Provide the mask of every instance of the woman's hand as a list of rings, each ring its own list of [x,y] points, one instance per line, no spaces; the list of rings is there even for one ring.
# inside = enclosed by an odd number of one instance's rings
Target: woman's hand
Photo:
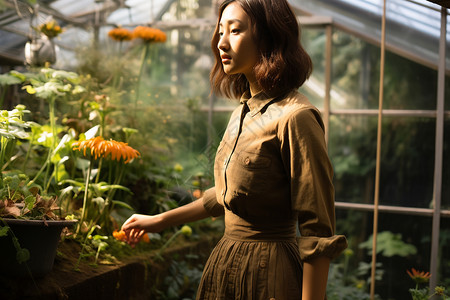
[[[143,235],[147,232],[158,232],[163,231],[164,227],[162,223],[162,218],[158,215],[153,216],[147,215],[137,214],[133,214],[130,218],[126,220],[124,224],[122,225],[122,229],[125,233],[127,241],[133,248],[140,240]]]
[[[148,215],[136,214],[132,215],[122,226],[122,229],[125,233],[128,243],[133,247],[138,243],[143,234],[147,232],[159,232],[170,226],[174,226],[199,220],[209,216],[208,212],[204,208],[202,200],[200,199],[188,204],[160,214],[152,216]]]

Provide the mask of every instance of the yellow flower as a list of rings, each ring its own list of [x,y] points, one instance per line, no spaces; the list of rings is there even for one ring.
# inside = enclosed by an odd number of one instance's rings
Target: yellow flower
[[[125,28],[124,28],[119,27],[111,29],[108,33],[108,36],[114,40],[117,41],[128,41],[132,39],[133,37],[133,32]]]
[[[136,38],[140,38],[146,42],[148,43],[155,42],[164,42],[168,39],[165,33],[158,29],[144,26],[137,26],[133,31],[133,36]]]
[[[174,171],[179,172],[177,173],[181,173],[183,170],[184,169],[182,165],[178,163],[177,162],[174,166]]]
[[[40,25],[37,29],[49,38],[53,38],[64,32],[64,29],[59,26],[57,22],[53,19],[51,19],[51,20],[45,23]]]
[[[441,295],[439,296],[445,295],[445,287],[440,286],[436,286],[435,289],[435,294],[437,295]]]
[[[432,275],[428,272],[422,271],[418,271],[412,267],[411,272],[408,269],[407,272],[411,279],[418,284],[423,283],[427,283],[429,280],[431,276]]]
[[[192,228],[190,226],[186,225],[184,225],[181,229],[181,233],[188,237],[191,236],[192,232]]]
[[[107,158],[109,155],[112,160],[120,161],[122,158],[125,163],[129,163],[131,160],[140,156],[139,152],[131,147],[126,143],[122,142],[118,142],[111,139],[108,142],[101,137],[96,137],[83,141],[76,142],[72,144],[73,150],[83,151],[83,155],[86,156],[87,149],[90,149],[90,153],[96,159],[100,157]]]

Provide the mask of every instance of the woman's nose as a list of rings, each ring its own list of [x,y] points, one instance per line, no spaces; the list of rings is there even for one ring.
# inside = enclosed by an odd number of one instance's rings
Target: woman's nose
[[[228,43],[228,39],[226,35],[225,34],[221,36],[218,42],[218,46],[217,46],[219,50],[223,50],[221,51],[228,49],[229,44]]]

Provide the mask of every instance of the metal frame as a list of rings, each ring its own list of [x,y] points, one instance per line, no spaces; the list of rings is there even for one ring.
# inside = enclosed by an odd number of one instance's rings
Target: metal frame
[[[432,245],[431,250],[430,273],[438,275],[438,262],[439,243],[440,223],[441,211],[442,189],[443,156],[444,123],[445,85],[445,71],[446,49],[446,43],[447,9],[442,8],[441,13],[441,34],[439,48],[439,59],[438,80],[436,130],[435,163],[434,188],[434,207],[432,227]],[[429,284],[430,290],[434,290],[438,281],[438,276],[432,276]]]

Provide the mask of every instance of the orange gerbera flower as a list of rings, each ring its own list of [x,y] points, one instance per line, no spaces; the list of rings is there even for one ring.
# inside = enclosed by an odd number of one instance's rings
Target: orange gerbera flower
[[[140,38],[143,40],[148,43],[157,42],[164,42],[168,39],[165,33],[158,29],[145,26],[137,26],[133,31],[133,36],[136,38]]]
[[[90,153],[96,159],[100,157],[106,158],[110,156],[112,160],[120,161],[122,158],[124,161],[124,163],[129,163],[131,160],[140,156],[139,152],[131,147],[126,143],[122,142],[118,142],[111,139],[108,142],[101,137],[97,137],[82,141],[76,142],[72,144],[73,150],[83,151],[83,155],[86,156],[87,149],[90,149]]]
[[[407,273],[413,281],[415,281],[417,284],[426,283],[428,282],[431,276],[432,275],[428,272],[422,271],[418,271],[414,268],[412,268],[411,271],[407,270]]]
[[[128,41],[132,39],[133,37],[133,32],[125,28],[118,27],[112,29],[108,32],[108,36],[114,40],[117,41]]]

